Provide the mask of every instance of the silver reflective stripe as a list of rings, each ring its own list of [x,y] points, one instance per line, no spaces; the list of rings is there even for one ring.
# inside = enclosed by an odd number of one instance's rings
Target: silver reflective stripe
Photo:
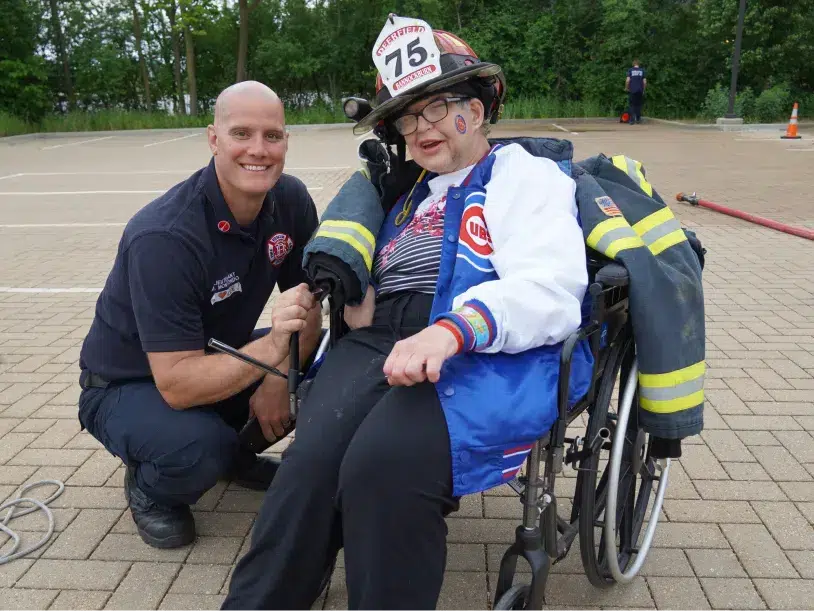
[[[648,182],[644,179],[639,174],[637,171],[636,161],[626,156],[621,156],[625,164],[625,168],[620,168],[627,173],[630,178],[644,191],[650,195],[652,195],[652,188]],[[618,167],[618,165],[614,163]]]
[[[601,239],[597,243],[595,250],[596,250],[602,253],[607,253],[611,243],[618,239],[625,238],[637,238],[638,236],[631,227],[627,226],[628,227],[621,227],[613,229],[604,234]]]
[[[666,401],[688,396],[704,389],[704,377],[702,376],[696,379],[688,381],[672,387],[651,387],[639,386],[639,391],[642,398],[654,401]]]
[[[336,225],[329,221],[326,221],[321,228],[317,235],[318,236],[320,232],[327,232],[347,235],[351,237],[362,246],[364,247],[370,257],[373,258],[374,246],[370,244],[369,239],[360,232],[352,227]]]
[[[677,219],[673,218],[663,222],[646,232],[641,236],[645,244],[649,246],[661,238],[677,230],[681,230],[681,226]]]

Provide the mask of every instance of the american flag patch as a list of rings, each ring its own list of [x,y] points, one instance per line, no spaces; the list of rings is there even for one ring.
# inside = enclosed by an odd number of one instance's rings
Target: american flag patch
[[[516,476],[522,467],[534,444],[523,445],[507,449],[503,453],[502,469],[503,479],[510,479]]]
[[[595,201],[599,207],[602,212],[609,217],[613,217],[622,216],[622,213],[610,197],[606,196],[595,198]]]

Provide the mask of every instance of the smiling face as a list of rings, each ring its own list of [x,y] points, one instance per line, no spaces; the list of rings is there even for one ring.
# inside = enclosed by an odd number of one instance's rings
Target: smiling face
[[[221,95],[215,109],[215,123],[208,128],[209,145],[214,156],[217,176],[225,199],[232,206],[247,200],[262,200],[279,178],[284,168],[288,139],[286,131],[283,105],[273,92],[262,84],[246,82],[234,86]]]
[[[407,147],[413,159],[422,167],[431,172],[442,174],[454,172],[475,163],[488,150],[489,144],[481,129],[484,119],[484,107],[480,100],[472,98],[457,101],[461,96],[451,93],[442,93],[425,98],[409,105],[395,124],[401,123],[403,131],[415,130],[404,136]],[[410,113],[424,113],[410,117]],[[446,103],[446,115],[444,109]]]

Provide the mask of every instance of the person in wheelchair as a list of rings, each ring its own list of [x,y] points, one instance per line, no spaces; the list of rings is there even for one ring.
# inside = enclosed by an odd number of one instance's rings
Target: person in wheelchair
[[[373,54],[379,73],[376,108],[363,122],[370,126],[382,122],[401,136],[421,176],[393,205],[379,234],[372,263],[372,283],[360,305],[344,308],[349,332],[326,355],[299,412],[295,441],[288,447],[256,520],[250,549],[236,566],[223,608],[309,608],[319,594],[325,572],[343,546],[350,608],[435,608],[442,585],[446,562],[446,516],[457,509],[460,496],[497,486],[516,476],[534,442],[546,433],[556,417],[560,344],[580,326],[582,301],[588,284],[585,243],[577,216],[574,181],[552,160],[531,155],[520,144],[491,145],[487,137],[490,125],[497,121],[507,86],[500,66],[482,61],[461,38],[412,18],[388,20]],[[588,386],[593,358],[587,348],[575,350],[571,385],[576,395]],[[388,58],[395,52],[406,66],[410,53],[427,61],[408,70],[429,75],[409,81]]]

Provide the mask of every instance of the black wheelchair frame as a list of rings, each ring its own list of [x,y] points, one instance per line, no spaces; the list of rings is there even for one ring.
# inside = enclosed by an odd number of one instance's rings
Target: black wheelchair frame
[[[522,523],[515,530],[515,540],[502,557],[494,595],[494,609],[540,609],[544,601],[545,587],[551,565],[563,559],[579,534],[584,568],[591,583],[599,587],[607,587],[616,581],[604,558],[609,543],[603,540],[597,553],[594,548],[593,529],[601,524],[599,517],[605,509],[608,488],[617,484],[608,482],[609,472],[605,472],[596,488],[600,449],[611,449],[614,418],[607,414],[617,375],[621,368],[623,383],[629,379],[634,348],[632,331],[628,315],[628,275],[625,268],[591,251],[589,255],[589,292],[591,304],[588,320],[565,341],[561,357],[559,383],[558,416],[549,433],[535,444],[526,462],[526,473],[508,484],[520,496],[523,507]],[[632,527],[623,529],[621,566],[627,567],[633,554],[638,552],[636,544],[647,508],[652,483],[661,479],[650,469],[653,465],[646,450],[643,432],[637,429],[630,436],[626,431],[624,444],[632,446],[642,464],[648,463],[648,482],[643,478],[640,492],[646,493],[634,505],[632,515],[619,514],[616,520]],[[573,352],[578,343],[587,339],[595,361],[590,386],[586,394],[569,410],[568,393]],[[569,464],[579,471],[570,519],[560,518],[555,490],[556,476]],[[517,561],[521,556],[531,567],[531,581],[527,584],[513,584]],[[566,429],[587,411],[589,420],[585,437],[566,437]],[[633,453],[629,452],[628,461],[632,463]],[[629,484],[624,497],[629,498]]]

